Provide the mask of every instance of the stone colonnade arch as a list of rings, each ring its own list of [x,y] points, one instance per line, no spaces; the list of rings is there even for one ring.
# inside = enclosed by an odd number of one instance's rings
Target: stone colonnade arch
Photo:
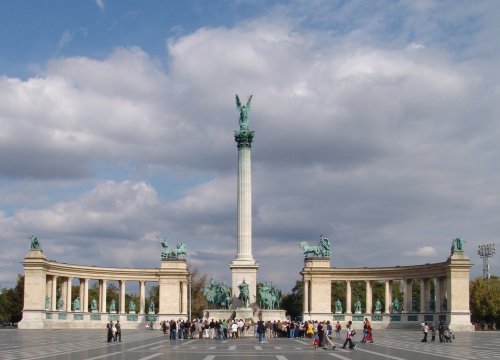
[[[188,276],[187,263],[185,259],[162,260],[159,268],[147,269],[142,269],[103,267],[68,264],[47,260],[41,250],[30,250],[23,261],[25,276],[25,284],[23,318],[19,324],[19,328],[31,329],[42,328],[103,328],[105,323],[119,320],[123,328],[137,328],[146,322],[156,322],[180,318],[187,319],[188,313]],[[136,312],[126,308],[125,299],[127,282],[138,281],[140,294]],[[150,310],[145,302],[145,288],[147,282],[157,282],[159,287],[159,304],[158,309]],[[106,289],[108,281],[119,281],[119,300],[114,311],[106,307]],[[89,284],[93,280],[97,280],[99,284],[99,297],[95,311],[90,311]],[[71,292],[73,279],[80,279],[80,291],[78,295],[80,303],[80,309],[73,309],[74,299]],[[60,285],[60,295],[57,299],[57,288],[58,278]]]
[[[444,319],[455,331],[472,331],[473,327],[470,321],[469,294],[469,273],[471,265],[467,256],[461,251],[455,251],[445,262],[421,265],[371,268],[340,268],[330,267],[330,258],[305,258],[304,267],[301,273],[304,282],[303,319],[308,320],[353,321],[355,327],[360,328],[364,319],[369,318],[374,328],[381,328],[414,327],[424,321],[436,323]],[[345,308],[339,311],[332,310],[332,282],[346,282]],[[351,284],[356,281],[362,281],[366,283],[365,297],[365,308],[357,311],[353,308],[354,304],[351,295]],[[385,286],[384,306],[380,311],[374,311],[374,303],[372,293],[372,286],[374,281],[383,282]],[[392,308],[391,285],[398,280],[403,284],[403,296],[401,308],[396,311]],[[420,282],[420,290],[419,299],[412,299],[412,285],[415,279]],[[417,312],[414,305],[415,300],[420,305]],[[431,298],[431,283],[435,292]]]

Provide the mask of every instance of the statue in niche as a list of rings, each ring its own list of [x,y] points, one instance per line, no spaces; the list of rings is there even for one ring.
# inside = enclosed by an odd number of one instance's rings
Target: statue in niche
[[[79,297],[76,297],[74,301],[73,302],[73,310],[76,311],[80,311],[81,304],[80,301]]]
[[[236,102],[237,110],[238,110],[240,114],[239,121],[240,131],[249,130],[248,121],[248,113],[250,110],[250,106],[253,95],[251,95],[248,97],[246,105],[242,105],[238,96],[237,94],[236,97]]]
[[[442,309],[443,311],[447,311],[447,298],[444,298],[442,304]]]
[[[155,314],[155,305],[153,300],[150,300],[149,305],[148,313],[151,314]]]
[[[41,250],[41,246],[37,237],[33,235],[31,238],[30,250]]]
[[[436,305],[434,297],[431,297],[431,298],[429,302],[429,308],[431,312],[435,312],[435,306],[436,308],[435,304]]]
[[[375,304],[375,311],[376,313],[380,313],[382,309],[382,305],[380,300],[377,297]]]
[[[58,310],[62,310],[64,305],[64,301],[62,297],[60,297],[57,301],[56,305],[56,309]]]
[[[335,303],[335,313],[342,313],[342,304],[340,300],[338,298]]]
[[[393,301],[392,305],[393,311],[394,312],[399,312],[401,311],[400,306],[400,300],[396,297]]]
[[[359,299],[354,303],[354,307],[355,313],[361,313],[361,301]]]
[[[412,311],[414,312],[418,312],[419,310],[418,304],[416,299],[414,297],[412,300]]]
[[[113,298],[110,303],[110,312],[116,312],[116,302]]]
[[[97,302],[95,298],[93,298],[91,302],[91,311],[97,311]]]
[[[135,313],[136,311],[136,306],[134,301],[132,300],[130,300],[129,305],[129,313]]]
[[[249,285],[243,280],[244,281],[240,284],[238,286],[240,293],[238,298],[243,302],[244,309],[245,308],[247,308],[249,303]]]

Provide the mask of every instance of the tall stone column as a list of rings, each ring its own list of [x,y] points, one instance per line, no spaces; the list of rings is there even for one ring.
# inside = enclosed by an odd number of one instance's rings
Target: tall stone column
[[[47,275],[46,278],[46,290],[45,294],[46,298],[52,299],[51,298],[52,286],[53,276]],[[48,308],[45,308],[45,310],[50,310],[50,303],[49,301]]]
[[[435,299],[434,297],[435,303],[435,312],[437,313],[441,312],[441,279],[440,277],[436,277],[434,280],[435,288]]]
[[[240,112],[240,129],[234,134],[238,149],[238,172],[237,195],[237,253],[235,258],[230,264],[230,268],[232,272],[232,277],[233,307],[242,307],[242,302],[238,300],[239,294],[239,285],[244,281],[248,284],[249,296],[249,303],[256,302],[256,275],[259,265],[254,259],[252,253],[252,193],[251,170],[251,146],[255,132],[248,129],[248,112],[250,109],[250,96],[246,105],[241,105],[237,96],[237,105]]]
[[[426,296],[427,291],[426,289],[428,286],[428,279],[420,279],[420,313],[425,313],[427,309],[427,305]]]

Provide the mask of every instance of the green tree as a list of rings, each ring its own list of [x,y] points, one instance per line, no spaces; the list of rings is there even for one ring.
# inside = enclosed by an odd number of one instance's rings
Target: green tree
[[[487,280],[479,278],[470,283],[470,307],[472,314],[472,321],[483,325],[492,326],[494,323],[498,329],[500,325],[500,279],[494,276]]]
[[[198,268],[194,267],[188,266],[188,270],[191,275],[191,302],[192,318],[203,318],[203,310],[207,308],[208,305],[205,298],[203,291],[208,277],[206,273],[201,273]]]
[[[303,310],[303,281],[297,280],[295,285],[291,293],[283,294],[281,306],[292,319],[294,319],[301,315]]]
[[[4,322],[15,323],[19,322],[22,318],[22,313],[24,302],[24,275],[19,274],[17,280],[16,287],[9,289],[2,289],[0,296],[0,316]]]

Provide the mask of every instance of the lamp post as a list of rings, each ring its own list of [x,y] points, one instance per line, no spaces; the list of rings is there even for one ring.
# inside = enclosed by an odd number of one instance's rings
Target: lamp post
[[[493,256],[496,252],[495,246],[494,242],[489,244],[479,245],[478,255],[483,259],[483,279],[489,280],[490,278],[489,265],[489,258]]]

